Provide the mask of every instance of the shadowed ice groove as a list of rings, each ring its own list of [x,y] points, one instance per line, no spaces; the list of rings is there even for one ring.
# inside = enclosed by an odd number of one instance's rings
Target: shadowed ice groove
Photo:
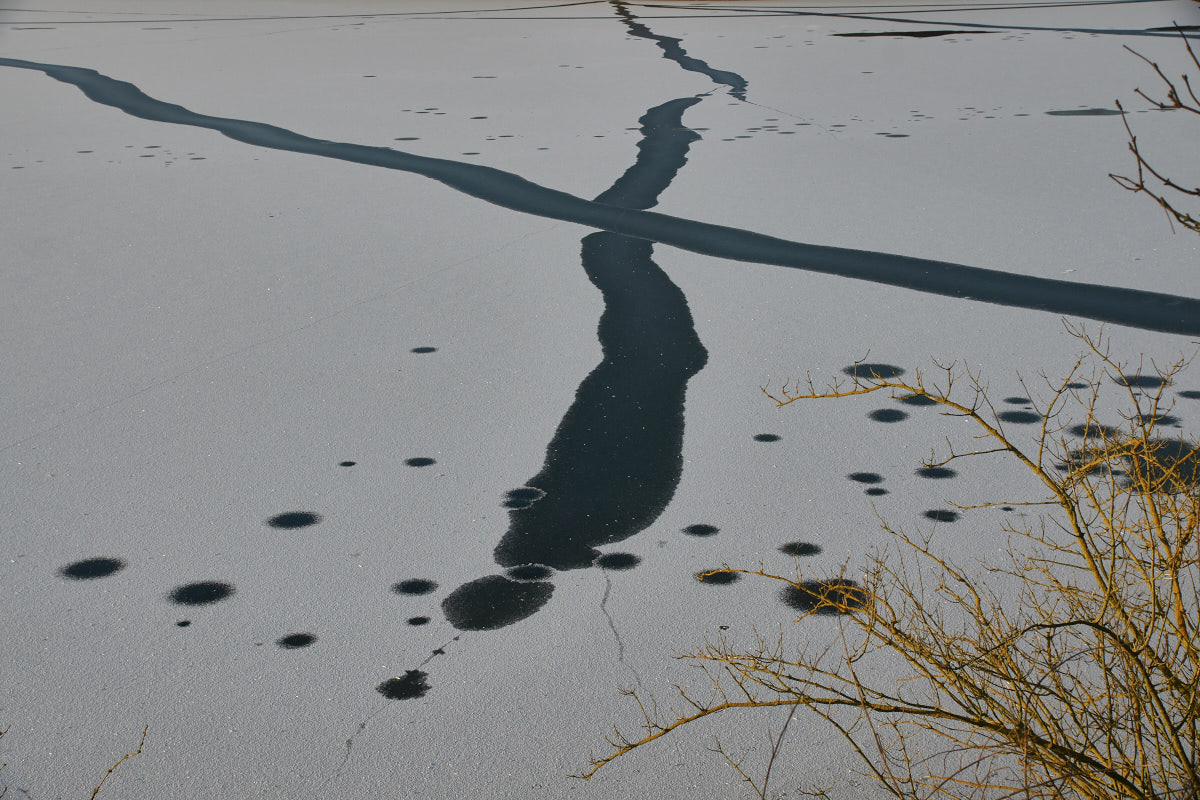
[[[610,0],[616,12],[623,20],[632,35],[654,41],[663,52],[665,58],[678,64],[682,69],[702,74],[710,78],[716,84],[728,86],[732,97],[745,102],[748,85],[745,79],[736,73],[712,68],[707,62],[690,56],[682,46],[679,38],[663,36],[653,33],[650,28],[639,22],[635,16],[629,12],[625,3],[620,0]]]
[[[628,539],[654,522],[671,500],[681,475],[686,382],[704,366],[708,356],[696,333],[684,294],[652,260],[653,242],[609,232],[589,234],[582,240],[582,263],[589,278],[603,295],[604,309],[597,329],[604,359],[583,381],[547,449],[542,470],[524,484],[541,493],[534,502],[509,508],[510,527],[493,552],[497,563],[507,568],[536,563],[562,571],[606,564],[596,547]],[[642,134],[637,161],[597,201],[636,209],[652,207],[685,162],[688,148],[699,136],[682,125],[682,113],[700,100],[682,97],[651,109],[640,119]],[[532,592],[501,576],[487,576],[466,583],[448,596],[442,605],[451,624],[466,630],[502,627],[534,614],[550,598],[551,584],[538,582]],[[499,618],[493,612],[501,595],[507,612]]]
[[[90,99],[144,119],[211,129],[235,140],[259,146],[409,172],[430,178],[464,193],[516,211],[659,242],[693,252],[732,260],[776,265],[843,276],[935,294],[1092,319],[1130,327],[1184,335],[1200,335],[1200,300],[1161,293],[1025,276],[920,258],[799,243],[715,224],[702,223],[647,211],[619,208],[543,187],[502,170],[449,160],[417,156],[392,149],[314,139],[275,126],[243,120],[208,116],[149,97],[131,83],[115,80],[93,70],[0,57],[0,66],[35,70],[81,89]]]

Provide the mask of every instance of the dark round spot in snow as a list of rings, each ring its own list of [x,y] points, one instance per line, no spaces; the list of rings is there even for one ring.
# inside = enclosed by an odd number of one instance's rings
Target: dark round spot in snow
[[[517,582],[498,575],[490,575],[469,582],[457,588],[443,600],[442,607],[450,623],[459,630],[493,630],[513,624],[534,614],[550,599],[554,588],[549,582]]]
[[[401,581],[393,585],[392,591],[398,594],[413,595],[421,595],[428,594],[435,590],[438,584],[433,580],[422,578],[413,578]]]
[[[219,581],[201,581],[183,585],[173,590],[168,596],[171,602],[182,605],[197,606],[214,604],[231,596],[235,591],[235,587],[230,583]]]
[[[276,645],[283,649],[298,649],[306,647],[312,644],[317,640],[316,636],[310,633],[294,633],[283,636],[276,640]]]
[[[125,567],[126,563],[123,559],[109,557],[95,557],[74,562],[59,569],[59,574],[66,578],[76,580],[91,580],[111,576]]]
[[[941,522],[954,522],[958,520],[960,515],[955,511],[943,509],[937,509],[924,512],[926,518]]]
[[[427,682],[427,673],[419,670],[408,670],[403,677],[392,678],[379,684],[376,688],[378,692],[388,699],[397,700],[419,698],[425,695],[430,688]]]
[[[845,610],[857,609],[865,607],[867,598],[865,593],[855,581],[843,579],[831,580],[806,580],[797,585],[786,586],[781,593],[781,599],[788,606],[798,611],[823,615],[833,615]]]
[[[526,564],[512,567],[506,571],[508,577],[520,581],[535,581],[546,580],[553,574],[553,570],[543,565],[537,564]]]
[[[811,543],[797,541],[786,543],[778,547],[779,551],[787,555],[796,557],[800,557],[816,555],[822,552],[822,548],[818,545]]]
[[[695,578],[700,582],[713,585],[727,585],[738,581],[741,577],[739,573],[730,570],[720,569],[699,572],[695,574]]]
[[[435,459],[426,457],[415,457],[404,460],[404,462],[407,466],[414,467],[424,467],[432,465],[436,463]]]
[[[859,483],[868,484],[876,484],[883,482],[883,477],[877,473],[869,472],[855,472],[846,476],[851,480]]]
[[[871,379],[886,380],[895,378],[904,374],[905,370],[898,366],[882,363],[858,363],[843,368],[843,373],[861,380],[867,380]]]
[[[317,524],[321,521],[322,516],[314,512],[298,511],[280,513],[268,519],[267,523],[270,527],[284,529],[296,529]]]
[[[703,523],[690,525],[682,529],[685,534],[697,537],[706,537],[711,536],[719,532],[719,528],[712,525]]]
[[[753,440],[760,442],[775,442],[781,440],[781,436],[774,434],[762,433],[754,435]]]
[[[1016,424],[1033,424],[1042,422],[1043,418],[1041,415],[1035,412],[1022,410],[1013,410],[1009,411],[1003,411],[996,415],[1001,422],[1008,422]]]
[[[936,479],[947,479],[955,477],[957,474],[956,470],[944,467],[921,467],[916,470],[915,474],[923,478]]]
[[[915,394],[902,396],[898,398],[901,403],[909,406],[922,407],[936,405],[938,402],[925,395]]]
[[[630,553],[624,553],[619,552],[604,554],[598,557],[596,561],[597,565],[604,569],[616,570],[621,571],[633,569],[642,560],[637,556]]]
[[[874,421],[884,423],[893,423],[901,421],[908,417],[907,413],[898,409],[888,408],[872,410],[867,416]]]

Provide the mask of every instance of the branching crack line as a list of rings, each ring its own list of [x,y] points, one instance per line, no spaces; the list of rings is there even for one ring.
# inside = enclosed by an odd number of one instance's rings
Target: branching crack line
[[[638,672],[625,658],[625,645],[617,629],[613,616],[606,606],[611,593],[612,585],[611,579],[606,573],[605,578],[605,589],[601,601],[600,608],[606,618],[609,627],[618,646],[618,660],[633,676],[638,690],[642,690],[642,682]]]

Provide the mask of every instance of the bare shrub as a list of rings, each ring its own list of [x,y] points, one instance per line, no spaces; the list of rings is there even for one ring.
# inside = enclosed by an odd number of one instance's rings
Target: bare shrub
[[[862,573],[819,582],[745,570],[784,584],[802,598],[800,621],[814,614],[837,613],[839,635],[832,648],[794,652],[761,636],[748,649],[721,639],[683,657],[704,665],[711,683],[701,693],[679,689],[686,707],[662,720],[655,704],[631,693],[643,719],[637,736],[614,731],[609,754],[593,758],[584,778],[611,761],[697,719],[737,709],[803,708],[830,723],[860,758],[864,769],[896,798],[976,798],[1194,800],[1200,796],[1196,747],[1200,736],[1200,454],[1197,442],[1159,435],[1157,427],[1171,407],[1171,383],[1190,357],[1145,372],[1114,360],[1103,337],[1094,339],[1067,325],[1086,344],[1085,352],[1061,381],[1046,379],[1035,407],[1044,421],[1028,447],[1009,435],[980,374],[952,364],[905,380],[868,373],[818,390],[810,380],[765,393],[781,406],[876,393],[925,397],[940,405],[944,415],[972,424],[976,446],[963,452],[953,447],[924,465],[934,467],[991,453],[1017,461],[1029,473],[1034,490],[1027,499],[958,507],[963,514],[985,506],[1017,505],[1040,512],[1003,525],[1009,540],[998,563],[957,564],[940,554],[933,533],[916,536],[882,522],[891,539],[885,548],[868,556]],[[1124,425],[1112,426],[1097,419],[1100,387],[1120,392],[1128,408]],[[881,653],[903,664],[906,675],[898,681],[874,678],[869,664]],[[758,783],[718,745],[718,749],[763,800],[768,796],[769,771]],[[773,763],[782,731],[769,754]]]

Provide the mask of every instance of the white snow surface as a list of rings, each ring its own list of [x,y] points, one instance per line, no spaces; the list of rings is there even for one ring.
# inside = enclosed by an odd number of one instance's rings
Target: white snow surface
[[[921,408],[896,425],[867,419],[886,397],[774,407],[758,390],[810,372],[821,385],[859,358],[921,369],[956,360],[986,374],[997,399],[1067,370],[1081,348],[1056,315],[656,247],[656,260],[684,292],[710,359],[687,388],[683,479],[653,526],[606,550],[640,556],[636,569],[559,571],[550,603],[530,618],[494,631],[455,631],[438,602],[463,582],[500,571],[491,552],[508,526],[502,495],[537,473],[557,425],[601,353],[595,332],[603,301],[578,264],[582,226],[507,210],[412,174],[250,146],[206,130],[133,118],[39,72],[1,67],[0,212],[4,232],[0,305],[0,642],[1,783],[35,798],[85,796],[149,726],[144,751],[111,774],[100,797],[693,798],[749,796],[742,782],[710,748],[715,734],[758,769],[781,713],[726,713],[629,754],[585,782],[573,778],[614,725],[634,733],[639,715],[617,689],[637,684],[671,710],[679,683],[705,693],[697,668],[674,657],[720,635],[749,645],[755,628],[798,645],[834,642],[837,621],[811,618],[798,625],[770,581],[704,586],[692,574],[722,565],[792,572],[778,545],[799,539],[824,550],[798,563],[806,576],[831,576],[887,542],[875,513],[912,530],[929,529],[924,510],[1036,494],[1027,476],[998,460],[964,465],[955,481],[922,481],[913,470],[962,425]],[[110,0],[95,5],[32,0],[0,13],[0,57],[91,68],[199,113],[264,122],[310,136],[492,166],[582,198],[596,197],[635,160],[638,118],[659,102],[711,92],[683,118],[703,135],[655,211],[803,242],[915,256],[1028,275],[1200,297],[1197,237],[1172,231],[1154,204],[1120,190],[1107,176],[1132,169],[1120,116],[1047,116],[1050,110],[1147,106],[1133,94],[1155,80],[1126,44],[1178,74],[1188,66],[1179,39],[1133,35],[1148,28],[1198,22],[1196,2],[903,4],[760,2],[628,3],[643,24],[750,85],[744,104],[627,31],[610,3],[557,4],[498,0]],[[877,795],[833,730],[803,714],[791,725],[771,786],[785,797],[832,783],[831,798]],[[961,562],[996,553],[1005,512],[986,509],[937,528],[938,540]],[[1116,356],[1167,361],[1195,348],[1194,338],[1107,325]],[[1194,151],[1195,125],[1175,114],[1141,113],[1129,120],[1164,155]],[[173,588],[205,579],[237,586],[231,598],[200,608],[170,603]],[[375,685],[419,667],[429,675],[424,697],[387,701]],[[61,568],[96,556],[122,559],[125,568],[100,580],[65,580]],[[838,34],[967,27],[995,26],[939,38],[847,37]],[[287,531],[264,524],[274,514],[301,510],[321,514],[320,524]],[[846,474],[879,472],[890,494],[871,499]],[[396,595],[390,586],[409,577],[437,581],[430,595]],[[297,631],[316,635],[313,645],[289,651],[274,642]],[[1191,431],[1200,402],[1181,398],[1175,411]],[[683,535],[696,522],[721,528],[712,538]],[[1196,372],[1176,388],[1200,388]]]

